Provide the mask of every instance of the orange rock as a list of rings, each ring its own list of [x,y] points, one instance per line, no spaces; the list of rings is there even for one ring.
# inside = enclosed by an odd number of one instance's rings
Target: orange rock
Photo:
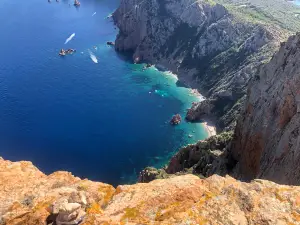
[[[215,175],[205,179],[201,179],[193,175],[179,176],[163,180],[156,180],[146,184],[142,183],[131,185],[124,185],[117,187],[117,191],[110,185],[77,178],[66,172],[57,172],[47,176],[42,173],[29,162],[11,162],[0,159],[0,193],[1,219],[8,225],[43,225],[54,220],[48,209],[53,203],[66,198],[69,203],[79,203],[82,209],[87,213],[82,225],[145,225],[208,224],[299,224],[300,196],[300,187],[280,185],[269,181],[261,180],[255,180],[250,183],[240,182],[228,176],[222,177]],[[81,200],[84,193],[86,200]]]

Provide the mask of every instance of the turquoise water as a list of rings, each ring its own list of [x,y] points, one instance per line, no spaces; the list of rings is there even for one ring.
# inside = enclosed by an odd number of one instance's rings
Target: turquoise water
[[[201,124],[192,124],[184,122],[175,128],[168,123],[173,114],[179,113],[184,117],[186,109],[199,98],[190,94],[190,90],[179,85],[174,75],[151,68],[143,72],[143,65],[132,64],[131,57],[116,53],[113,48],[106,45],[106,41],[114,41],[117,32],[111,21],[105,18],[118,6],[118,1],[100,0],[82,0],[80,9],[65,1],[49,3],[45,0],[18,1],[2,0],[0,6],[0,117],[0,156],[12,160],[30,160],[44,172],[49,173],[58,170],[67,170],[78,176],[115,184],[134,182],[138,173],[145,165],[162,166],[167,162],[173,153],[186,144],[195,142],[206,137],[207,133]],[[62,58],[57,55],[61,48],[75,48],[77,53]],[[98,65],[90,59],[89,50],[98,58]],[[76,37],[65,45],[65,40],[74,32]],[[187,137],[192,134],[192,138]]]
[[[295,3],[295,4],[300,6],[300,0],[296,0],[292,2]]]

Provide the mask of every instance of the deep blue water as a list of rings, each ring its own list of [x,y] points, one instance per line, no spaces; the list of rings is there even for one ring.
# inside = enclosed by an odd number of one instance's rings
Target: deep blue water
[[[197,98],[191,95],[189,89],[176,86],[176,78],[170,74],[160,72],[153,68],[143,72],[142,65],[133,65],[125,56],[119,55],[110,47],[106,46],[106,41],[114,41],[117,31],[110,20],[104,19],[119,5],[117,0],[82,0],[80,8],[76,9],[73,5],[69,6],[67,1],[49,3],[45,0],[16,1],[2,0],[0,6],[0,156],[10,160],[30,160],[44,172],[50,173],[56,170],[67,170],[78,176],[115,184],[131,182],[136,178],[136,173],[142,168],[148,165],[162,166],[179,147],[208,136],[201,124],[192,124],[184,123],[176,127],[169,126],[168,121],[175,112],[184,115],[186,108]],[[76,48],[78,53],[61,58],[57,55],[60,48]],[[89,48],[95,54],[100,63],[96,64],[90,59],[88,52]],[[72,33],[76,33],[74,39],[65,45],[65,41]],[[193,134],[193,138],[188,138],[188,134]]]

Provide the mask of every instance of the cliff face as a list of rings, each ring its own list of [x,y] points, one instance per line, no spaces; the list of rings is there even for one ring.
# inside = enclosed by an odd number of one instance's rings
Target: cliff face
[[[144,178],[140,180],[144,182],[161,177],[167,177],[166,173],[173,174],[187,172],[209,176],[216,173],[220,175],[229,174],[239,179],[248,180],[259,178],[271,180],[279,183],[300,185],[300,173],[299,169],[300,161],[300,140],[299,136],[300,122],[300,64],[299,60],[300,54],[300,33],[290,37],[286,43],[282,43],[280,49],[272,58],[270,62],[262,66],[254,76],[250,83],[245,104],[238,121],[233,137],[228,138],[226,132],[218,135],[180,149],[179,151],[170,161],[167,168],[152,172],[149,177],[142,173]]]
[[[278,23],[265,22],[277,20],[261,10],[256,3],[261,1],[246,1],[231,0],[214,2],[210,0],[199,1],[181,0],[176,1],[164,0],[121,0],[120,6],[113,15],[114,20],[119,29],[119,33],[116,40],[116,49],[120,51],[133,51],[133,58],[137,61],[146,61],[162,65],[178,74],[180,79],[189,85],[198,88],[208,98],[204,102],[194,105],[187,115],[188,120],[200,120],[208,116],[217,118],[217,124],[220,129],[226,128],[233,129],[236,117],[241,107],[246,90],[247,83],[260,64],[265,63],[278,48],[280,40],[284,39],[290,32],[284,29],[293,29],[283,26],[284,22]],[[286,18],[294,17],[287,2],[277,0],[271,4],[280,4],[279,8],[272,13],[277,16],[281,14],[281,10],[287,6]],[[267,4],[262,9],[267,9]],[[241,12],[238,16],[235,12]]]
[[[299,60],[300,54],[300,34],[289,38],[287,42],[282,44],[278,53],[273,56],[272,60],[257,73],[252,81],[248,92],[245,109],[239,120],[237,125],[232,149],[234,157],[239,161],[237,171],[238,177],[246,179],[251,179],[256,177],[273,180],[277,182],[288,184],[300,184],[300,173],[299,169],[300,161],[300,139],[299,135],[300,123],[300,64]]]
[[[192,175],[181,176],[163,180],[157,180],[147,184],[123,185],[116,188],[106,184],[79,179],[66,172],[57,172],[47,176],[41,172],[29,162],[11,162],[0,159],[0,224],[15,225],[75,224],[94,225],[151,224],[155,225],[182,224],[246,224],[300,224],[300,187],[279,185],[268,181],[256,180],[250,183],[239,182],[229,176],[223,177],[215,175],[209,178],[201,179]]]

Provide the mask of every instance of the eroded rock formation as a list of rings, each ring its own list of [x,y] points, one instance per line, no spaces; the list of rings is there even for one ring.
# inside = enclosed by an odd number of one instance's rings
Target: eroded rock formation
[[[0,159],[0,218],[1,224],[14,225],[35,225],[58,224],[67,220],[72,224],[77,221],[78,215],[82,220],[81,225],[139,225],[143,224],[164,225],[188,224],[192,225],[201,224],[282,224],[299,224],[300,212],[300,187],[286,186],[263,180],[256,180],[250,183],[240,182],[230,177],[221,177],[217,175],[204,179],[191,175],[179,176],[162,180],[158,180],[145,184],[125,185],[119,186],[115,189],[110,185],[77,178],[66,172],[56,172],[48,176],[41,172],[29,162],[11,162]]]

